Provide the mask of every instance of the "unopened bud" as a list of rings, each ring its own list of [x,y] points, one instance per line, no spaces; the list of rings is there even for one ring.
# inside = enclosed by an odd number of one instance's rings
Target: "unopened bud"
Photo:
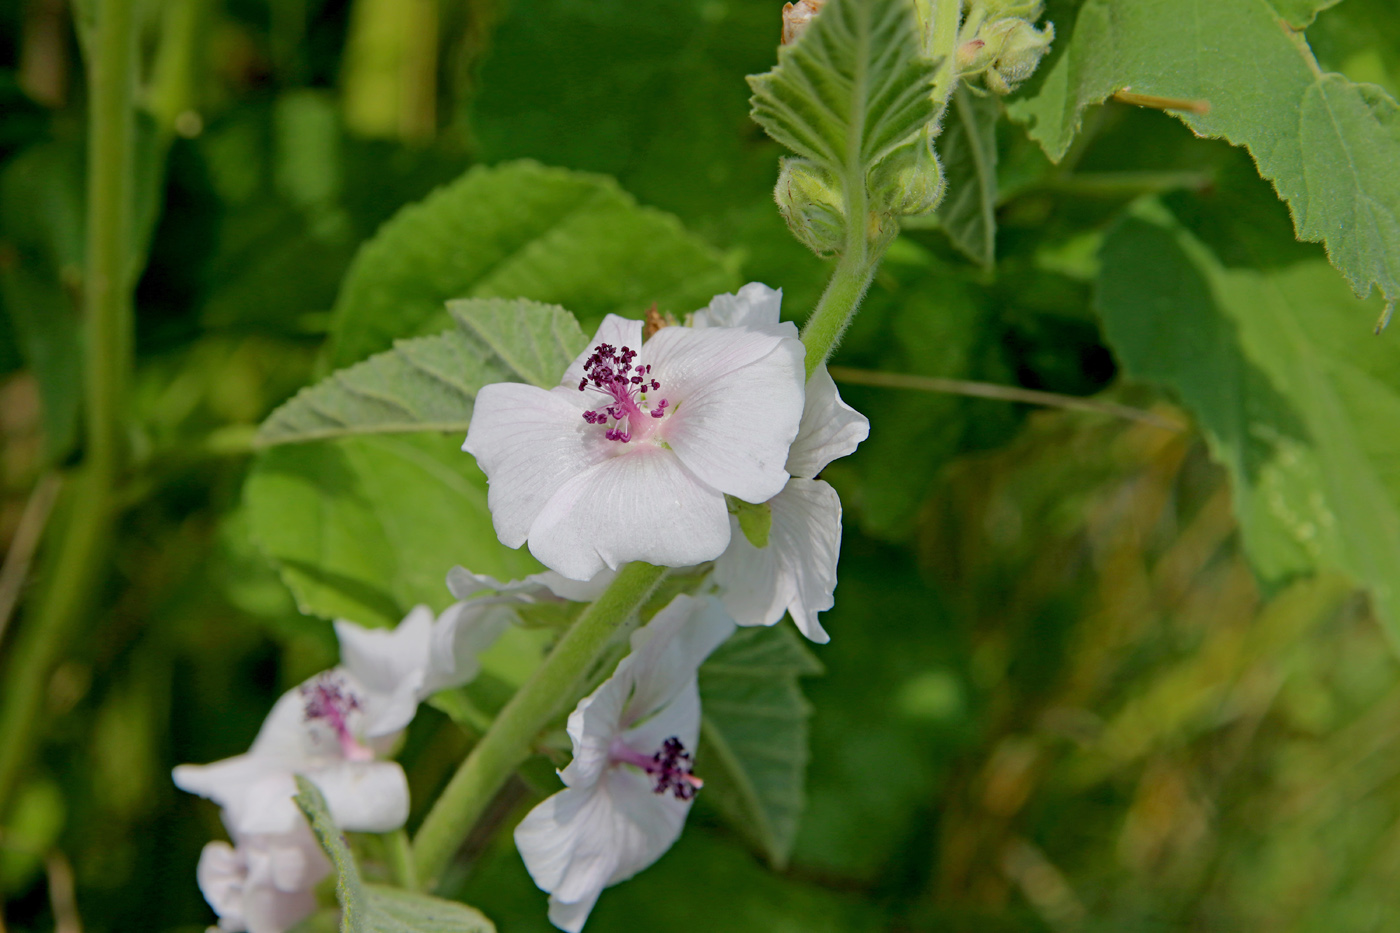
[[[845,220],[843,202],[839,187],[826,171],[806,160],[795,158],[783,158],[781,162],[780,174],[774,193],[780,211],[795,237],[819,255],[827,255],[840,249],[845,241]]]
[[[1013,26],[1006,31],[994,60],[987,70],[986,79],[988,87],[996,93],[1003,95],[1009,94],[1022,82],[1032,75],[1049,49],[1054,37],[1054,24],[1047,23],[1042,29],[1037,29],[1025,20],[1008,20]]]
[[[797,3],[786,2],[781,13],[783,25],[781,39],[781,45],[789,45],[797,41],[823,7],[826,0],[798,0]]]
[[[892,152],[872,170],[870,184],[873,210],[895,216],[917,216],[932,212],[939,205],[944,189],[944,177],[930,138],[926,133]]]

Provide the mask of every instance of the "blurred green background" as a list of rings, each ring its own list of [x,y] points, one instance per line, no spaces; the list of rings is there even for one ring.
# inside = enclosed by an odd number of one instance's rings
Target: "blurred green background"
[[[996,268],[969,262],[938,228],[908,231],[895,244],[835,363],[849,367],[1003,383],[1148,407],[1183,429],[943,394],[851,385],[842,392],[872,420],[871,440],[826,473],[845,501],[846,530],[831,645],[814,649],[826,672],[803,682],[814,710],[806,808],[790,868],[771,871],[700,797],[682,841],[651,870],[604,895],[587,929],[599,933],[662,925],[674,931],[1367,931],[1400,927],[1400,668],[1365,599],[1339,578],[1303,575],[1261,584],[1244,557],[1226,476],[1170,397],[1121,380],[1093,307],[1104,233],[1139,194],[1155,194],[1228,265],[1317,261],[1322,247],[1294,243],[1287,212],[1241,151],[1198,138],[1167,115],[1110,104],[1095,111],[1069,162],[1054,168],[1012,123],[999,124],[1001,190]],[[773,63],[781,5],[766,0],[154,0],[145,5],[144,219],[150,260],[138,286],[134,449],[143,486],[122,518],[114,568],[91,619],[47,685],[42,746],[0,835],[0,891],[9,930],[200,930],[213,919],[193,879],[200,846],[223,834],[213,805],[175,791],[168,770],[244,751],[277,693],[336,660],[330,622],[304,616],[250,538],[240,490],[250,465],[235,441],[327,365],[323,348],[339,284],[358,246],[397,210],[473,166],[520,158],[610,175],[641,203],[669,212],[721,254],[736,277],[784,288],[786,315],[801,320],[824,287],[827,267],[788,235],[770,197],[780,151],[749,118],[744,77]],[[65,364],[41,350],[77,336],[36,332],[35,320],[63,328],[80,275],[84,84],[72,8],[65,0],[9,0],[0,9],[0,538],[12,540],[34,485],[73,456],[77,399],[39,392],[35,369]],[[1324,64],[1396,91],[1400,42],[1389,0],[1350,0],[1322,14],[1308,34]],[[548,929],[544,905],[504,831],[456,872],[456,894],[486,911],[504,933]],[[403,753],[417,793],[440,783],[466,746],[447,718],[425,706]],[[1137,173],[1135,186],[1076,183],[1108,173]]]

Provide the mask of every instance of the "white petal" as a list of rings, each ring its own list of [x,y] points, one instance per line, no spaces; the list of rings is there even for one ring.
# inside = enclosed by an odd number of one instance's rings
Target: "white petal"
[[[414,717],[430,667],[434,614],[428,606],[421,605],[414,608],[394,630],[369,629],[345,620],[335,620],[335,630],[340,642],[343,665],[365,691],[360,698],[365,719],[365,736],[374,737],[389,734],[406,726]]]
[[[566,785],[577,788],[588,788],[598,781],[608,765],[611,741],[623,731],[622,712],[630,695],[634,681],[632,677],[624,673],[620,678],[616,672],[588,696],[581,700],[567,720],[567,730],[573,745],[573,759],[559,775]]]
[[[528,580],[537,581],[546,587],[556,596],[562,599],[578,602],[591,602],[599,598],[617,576],[617,570],[606,568],[587,581],[578,581],[567,578],[553,571],[548,571],[528,576]]]
[[[400,828],[407,819],[409,808],[409,793],[406,777],[400,765],[393,762],[351,762],[347,761],[305,772],[305,776],[321,790],[334,821],[342,830],[368,832],[387,832]]]
[[[463,449],[474,455],[489,481],[488,504],[499,539],[509,547],[518,547],[526,541],[531,524],[558,489],[580,470],[611,454],[602,432],[584,430],[592,427],[582,420],[582,408],[562,388],[551,391],[518,383],[497,383],[483,387],[476,397],[473,415]]]
[[[419,697],[424,698],[436,691],[466,684],[476,677],[480,670],[479,655],[488,649],[516,617],[514,607],[516,601],[505,596],[458,603],[448,608],[437,621],[432,632],[432,662]]]
[[[641,320],[626,318],[613,314],[606,315],[588,346],[569,366],[561,379],[560,386],[577,391],[579,383],[585,376],[584,364],[600,344],[607,343],[615,348],[628,347],[635,351],[640,351],[643,345],[643,324]]]
[[[325,675],[338,676],[336,671],[312,677],[283,694],[277,701],[265,720],[249,751],[249,755],[275,762],[284,770],[295,771],[321,758],[339,756],[339,743],[329,730],[309,728],[305,717],[306,703],[301,691],[303,687]]]
[[[812,479],[833,460],[850,455],[869,434],[869,419],[842,401],[826,366],[822,364],[806,383],[806,399],[798,434],[789,452],[785,468],[792,476]]]
[[[620,662],[613,678],[625,684],[630,683],[629,697],[621,716],[621,728],[626,729],[655,714],[674,699],[694,678],[699,667],[710,653],[732,634],[735,623],[715,598],[680,595],[631,636],[631,653]]]
[[[693,329],[678,327],[663,329],[650,341],[648,360],[663,388],[657,393],[675,405],[659,432],[696,477],[721,491],[751,502],[763,502],[777,493],[787,478],[785,464],[801,418],[804,396],[804,350],[791,323],[759,330],[727,328]]]
[[[549,900],[548,917],[552,925],[567,933],[580,933],[598,899],[598,893],[572,903],[566,903],[552,896]]]
[[[670,701],[649,717],[636,724],[622,735],[623,741],[630,747],[644,754],[655,754],[667,739],[676,737],[693,756],[697,746],[701,724],[701,707],[697,679],[693,676],[673,697]]]
[[[515,840],[530,874],[540,888],[552,894],[557,902],[590,907],[602,888],[626,879],[653,863],[676,841],[691,803],[652,792],[650,778],[635,769],[614,766],[600,782],[587,790],[570,788],[553,795],[534,808],[516,828]],[[564,911],[560,918],[580,921],[575,912]]]
[[[817,613],[830,608],[834,603],[841,534],[841,504],[836,491],[824,481],[793,478],[781,494],[769,501],[773,519],[767,548],[757,549],[740,533],[736,532],[726,553],[715,564],[714,578],[722,589],[724,603],[741,625],[771,625],[779,621],[786,609],[801,632],[813,642],[826,643],[830,638],[817,620]]]
[[[641,442],[621,454],[575,475],[555,494],[529,530],[530,550],[543,564],[573,580],[589,580],[604,569],[638,559],[665,566],[682,566],[713,559],[723,551],[729,538],[728,510],[720,492],[694,478],[671,451]]]
[[[760,327],[779,323],[782,293],[781,289],[775,290],[761,283],[753,282],[745,285],[735,294],[726,294],[715,296],[707,308],[696,312],[692,317],[692,326],[698,328],[719,326],[730,327]]]
[[[460,600],[493,593],[512,596],[522,602],[532,602],[553,597],[572,601],[591,602],[603,592],[616,576],[616,571],[604,570],[588,581],[573,581],[553,571],[532,574],[519,581],[503,582],[489,576],[476,573],[458,565],[448,572],[447,587]]]
[[[297,791],[294,776],[289,772],[277,772],[250,783],[236,799],[225,804],[225,822],[239,835],[279,834],[291,832],[305,819],[292,798]]]
[[[198,885],[207,902],[219,917],[223,928],[229,930],[247,929],[243,917],[243,890],[246,877],[246,866],[244,860],[234,847],[225,842],[215,841],[205,845],[201,853],[197,867],[197,877]]]

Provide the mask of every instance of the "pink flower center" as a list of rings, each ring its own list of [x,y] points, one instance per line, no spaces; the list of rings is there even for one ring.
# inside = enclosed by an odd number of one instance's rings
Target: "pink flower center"
[[[668,400],[663,398],[652,408],[646,395],[660,389],[661,383],[651,376],[651,365],[633,365],[638,353],[625,345],[619,349],[607,344],[600,344],[585,362],[585,375],[578,385],[581,392],[591,388],[609,395],[611,401],[601,408],[583,412],[583,419],[590,424],[606,426],[605,436],[608,440],[624,443],[650,435],[658,422],[667,412]]]
[[[637,751],[629,746],[619,737],[612,739],[609,750],[609,757],[614,762],[630,764],[643,770],[655,779],[653,790],[656,794],[673,793],[677,800],[691,800],[705,782],[692,774],[692,757],[678,738],[673,736],[665,740],[657,751],[649,756]]]
[[[327,671],[299,689],[304,699],[305,719],[308,723],[324,722],[335,732],[344,758],[349,761],[368,761],[374,758],[373,752],[358,741],[351,732],[348,723],[349,712],[360,709],[360,700],[332,673]]]

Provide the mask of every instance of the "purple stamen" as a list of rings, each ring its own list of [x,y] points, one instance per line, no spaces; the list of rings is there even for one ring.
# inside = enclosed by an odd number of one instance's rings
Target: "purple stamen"
[[[348,723],[349,712],[360,709],[359,699],[343,685],[333,673],[327,671],[310,683],[302,686],[300,691],[304,699],[305,719],[308,723],[323,720],[335,731],[343,756],[350,761],[368,761],[373,759],[373,752],[358,741],[351,732]]]
[[[608,440],[627,443],[640,431],[643,438],[651,431],[642,419],[648,413],[652,419],[660,419],[666,414],[667,400],[662,399],[658,406],[648,411],[644,408],[647,390],[660,390],[660,381],[650,377],[651,368],[649,364],[632,365],[638,353],[625,345],[619,349],[607,344],[600,344],[585,362],[585,376],[578,385],[580,392],[590,388],[609,394],[612,403],[598,409],[583,412],[583,418],[588,424],[607,425],[610,419],[614,422],[604,433]]]
[[[613,739],[608,752],[612,761],[634,765],[655,778],[653,792],[657,794],[672,793],[676,799],[691,800],[704,782],[692,773],[692,757],[678,737],[673,736],[665,740],[659,750],[650,757],[629,747],[620,737]]]

